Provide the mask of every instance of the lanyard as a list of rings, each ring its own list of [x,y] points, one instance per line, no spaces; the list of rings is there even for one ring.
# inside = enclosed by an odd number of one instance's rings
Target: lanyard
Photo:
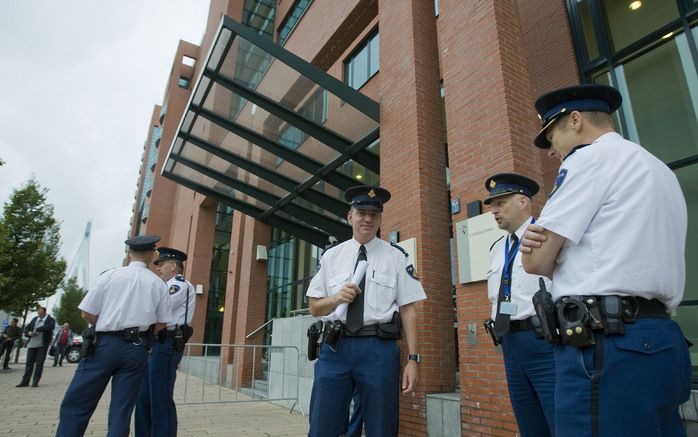
[[[502,280],[504,284],[504,300],[508,302],[510,301],[511,291],[511,269],[519,247],[522,239],[519,239],[512,249],[510,254],[509,247],[509,236],[507,236],[505,246],[504,263]],[[531,224],[535,223],[535,218],[532,217]]]

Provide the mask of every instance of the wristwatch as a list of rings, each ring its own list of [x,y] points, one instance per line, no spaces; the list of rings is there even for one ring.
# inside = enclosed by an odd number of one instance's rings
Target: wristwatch
[[[419,363],[421,362],[421,355],[419,354],[409,354],[408,357],[408,361],[411,360],[416,362]]]

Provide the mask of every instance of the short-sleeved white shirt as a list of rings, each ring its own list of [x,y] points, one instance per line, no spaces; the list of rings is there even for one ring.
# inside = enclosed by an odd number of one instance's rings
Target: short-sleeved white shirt
[[[142,331],[147,330],[152,323],[169,323],[172,319],[168,290],[165,282],[159,277],[147,268],[145,263],[138,261],[133,261],[127,266],[114,269],[106,272],[99,276],[79,305],[79,309],[98,316],[96,327],[96,331],[119,331],[127,328],[138,327]]]
[[[517,313],[511,316],[511,320],[523,320],[536,314],[532,302],[532,296],[539,288],[539,280],[541,276],[529,274],[524,270],[522,262],[522,254],[517,250],[512,266],[510,302],[517,305]],[[487,274],[488,290],[488,296],[493,305],[492,314],[492,319],[496,319],[498,297],[504,263],[506,241],[511,236],[505,236],[495,242],[490,251],[490,268]],[[514,233],[521,239],[526,228],[531,222],[531,216]],[[551,289],[550,279],[543,277],[547,290]],[[513,246],[511,240],[509,241],[510,257]]]
[[[566,239],[557,258],[553,278],[552,293],[554,301],[565,295],[628,295],[660,300],[671,310],[677,307],[683,296],[685,281],[685,250],[687,226],[687,212],[686,203],[676,176],[667,166],[639,145],[624,139],[617,133],[606,133],[590,145],[577,150],[562,163],[556,187],[541,213],[538,224]]]
[[[175,329],[175,325],[182,326],[185,322],[185,315],[187,325],[190,325],[194,314],[195,306],[195,293],[194,288],[190,282],[185,279],[182,275],[177,275],[166,282],[169,292],[170,305],[173,315],[173,320],[169,323],[167,328],[171,330]],[[187,311],[187,295],[189,296]]]
[[[420,282],[407,271],[412,266],[403,252],[377,237],[365,244],[368,265],[366,273],[364,304],[364,325],[389,322],[400,306],[426,299],[426,295]],[[344,284],[351,280],[361,244],[356,239],[351,239],[327,250],[321,258],[319,270],[312,279],[306,294],[308,297],[323,298],[338,293]],[[340,320],[345,323],[346,315]]]

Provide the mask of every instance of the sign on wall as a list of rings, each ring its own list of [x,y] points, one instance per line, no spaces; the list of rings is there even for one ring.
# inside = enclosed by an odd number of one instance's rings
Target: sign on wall
[[[506,234],[506,231],[499,229],[492,213],[488,212],[471,218],[466,219],[456,223],[456,240],[458,259],[458,276],[460,284],[484,280],[486,279],[486,275],[489,268],[489,250],[492,244],[498,239]]]

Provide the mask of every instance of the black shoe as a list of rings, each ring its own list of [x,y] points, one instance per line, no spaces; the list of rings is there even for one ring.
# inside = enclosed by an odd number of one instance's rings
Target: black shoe
[[[28,383],[21,383],[17,385],[15,386],[17,387],[28,387]]]
[[[38,387],[38,383],[34,382],[36,383],[32,383],[31,387]]]
[[[9,370],[12,368],[8,367],[3,367],[3,370]]]
[[[52,367],[57,367],[57,364],[53,364]]]

